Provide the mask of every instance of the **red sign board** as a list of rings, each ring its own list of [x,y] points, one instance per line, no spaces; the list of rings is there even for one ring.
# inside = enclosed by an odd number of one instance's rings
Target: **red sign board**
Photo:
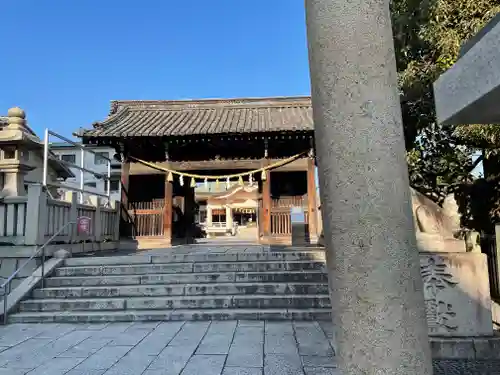
[[[77,225],[78,233],[81,234],[90,234],[90,226],[91,218],[89,217],[79,217],[77,221]]]

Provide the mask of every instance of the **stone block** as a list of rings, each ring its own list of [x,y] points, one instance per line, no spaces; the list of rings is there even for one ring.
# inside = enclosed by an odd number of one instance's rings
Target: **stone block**
[[[500,110],[497,104],[500,98],[500,69],[497,63],[500,58],[500,16],[497,15],[486,28],[488,32],[480,32],[480,36],[475,38],[469,49],[459,59],[455,64],[438,78],[434,84],[434,93],[436,108],[436,115],[439,122],[447,125],[470,124],[484,124],[497,123],[500,119]]]
[[[486,255],[475,253],[420,253],[421,272],[424,283],[424,293],[427,312],[429,335],[456,337],[487,336],[493,333],[491,305]]]
[[[475,355],[476,360],[492,360],[492,359],[496,360],[500,359],[500,338],[495,336],[491,338],[477,338],[473,339]]]
[[[435,338],[431,340],[431,345],[432,357],[435,359],[475,359],[475,355],[474,342],[470,339],[435,339]]]
[[[191,358],[184,369],[183,368],[182,374],[187,375],[197,375],[201,374],[208,375],[220,375],[223,369],[226,357],[225,355],[195,355],[191,357]]]

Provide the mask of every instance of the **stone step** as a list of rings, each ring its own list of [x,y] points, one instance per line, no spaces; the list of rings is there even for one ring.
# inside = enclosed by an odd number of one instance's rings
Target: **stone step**
[[[180,296],[158,297],[100,298],[84,299],[46,299],[22,301],[19,307],[21,312],[52,311],[65,311],[118,310],[172,309],[210,309],[233,308],[321,308],[330,306],[329,295],[288,295],[284,296],[268,295],[238,295],[236,296]]]
[[[315,283],[262,283],[258,284],[254,283],[224,283],[220,284],[216,283],[208,284],[140,285],[77,287],[62,287],[38,289],[33,292],[33,298],[38,299],[75,298],[118,297],[159,296],[204,295],[245,295],[268,294],[272,295],[307,294],[328,294],[328,285]]]
[[[184,284],[207,283],[231,283],[272,282],[293,282],[297,283],[306,282],[316,282],[323,283],[328,282],[327,274],[321,271],[315,270],[310,270],[306,272],[300,271],[247,272],[204,273],[181,273],[165,274],[143,275],[132,275],[116,276],[112,275],[100,276],[63,276],[46,278],[46,287],[83,286],[100,286],[152,284]]]
[[[143,275],[177,273],[230,272],[245,272],[280,271],[317,270],[325,270],[325,265],[323,261],[291,261],[287,262],[277,261],[267,261],[265,262],[222,262],[212,263],[208,262],[196,263],[147,264],[129,265],[91,266],[74,266],[58,268],[55,273],[56,276],[91,276],[114,275]]]
[[[240,251],[219,253],[209,253],[173,254],[149,255],[133,255],[121,256],[99,257],[79,257],[67,259],[64,263],[68,266],[117,265],[132,264],[169,263],[204,262],[226,262],[249,261],[293,261],[308,260],[325,261],[325,250],[312,250],[310,251],[284,251],[276,252],[272,251],[264,252],[244,252]]]
[[[331,321],[331,311],[329,308],[307,309],[291,309],[218,309],[196,310],[192,309],[186,310],[134,310],[112,311],[69,311],[47,312],[22,312],[9,315],[9,323],[75,323],[79,322],[86,323],[116,322],[147,321],[220,320],[307,320]]]

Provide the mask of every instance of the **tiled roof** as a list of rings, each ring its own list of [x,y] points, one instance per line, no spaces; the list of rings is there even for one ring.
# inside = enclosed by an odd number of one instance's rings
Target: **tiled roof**
[[[151,136],[179,136],[219,134],[258,133],[293,131],[313,131],[312,109],[310,97],[278,97],[274,98],[187,100],[171,101],[112,101],[112,115],[102,122],[94,124],[94,129],[84,131],[80,134],[85,137]]]

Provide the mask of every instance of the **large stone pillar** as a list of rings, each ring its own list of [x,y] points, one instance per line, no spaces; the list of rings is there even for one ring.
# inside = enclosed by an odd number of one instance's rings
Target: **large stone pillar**
[[[419,375],[432,374],[431,358],[417,248],[412,218],[400,107],[388,0],[305,0],[315,132],[325,239],[328,250],[327,260],[333,308],[339,368],[343,375],[368,374],[392,374]]]

